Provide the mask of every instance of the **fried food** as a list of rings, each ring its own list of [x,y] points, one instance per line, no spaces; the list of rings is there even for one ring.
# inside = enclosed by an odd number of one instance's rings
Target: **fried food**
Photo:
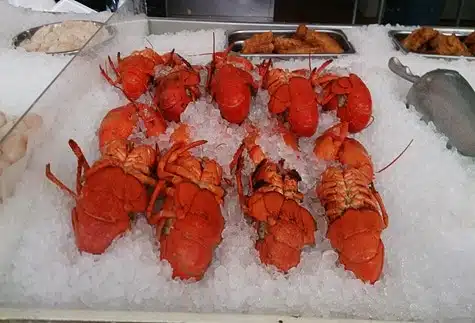
[[[402,45],[409,51],[418,53],[422,53],[453,56],[472,56],[475,52],[475,32],[469,35],[463,43],[455,34],[449,35],[445,35],[430,27],[422,27],[413,31],[402,41]]]
[[[426,27],[422,27],[415,30],[409,35],[404,39],[402,43],[405,48],[410,51],[417,52],[422,48],[430,41],[435,38],[440,33],[432,28]]]
[[[298,39],[289,38],[281,37],[275,37],[274,40],[275,52],[282,54],[300,54],[317,53],[321,52],[321,48],[314,48],[310,45]]]
[[[464,42],[467,47],[473,56],[474,54],[475,56],[475,32],[473,32],[466,37]]]
[[[268,54],[272,53],[281,54],[337,54],[345,52],[338,42],[327,34],[308,29],[306,25],[300,24],[296,31],[291,37],[277,36],[270,31],[253,35],[252,37],[244,41],[242,52],[244,54]]]
[[[339,54],[344,52],[343,48],[339,44],[336,40],[329,36],[328,34],[308,29],[305,25],[299,25],[296,32],[294,36],[299,39],[311,45],[315,48],[319,48],[322,52],[326,53]]]
[[[437,54],[442,55],[465,56],[472,56],[465,44],[460,41],[457,36],[453,34],[449,36],[441,34],[438,34],[436,38],[435,38],[430,41],[430,45]]]
[[[243,54],[263,53],[266,54],[274,52],[274,43],[273,45],[274,37],[271,31],[262,33],[253,35],[253,36],[245,41],[242,51]]]

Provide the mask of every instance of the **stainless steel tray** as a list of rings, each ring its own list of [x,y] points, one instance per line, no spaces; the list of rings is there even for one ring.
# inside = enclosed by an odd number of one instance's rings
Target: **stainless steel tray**
[[[391,30],[387,33],[391,38],[396,48],[406,54],[411,53],[425,57],[430,58],[454,60],[459,59],[475,60],[475,57],[465,56],[442,55],[436,54],[419,53],[410,51],[407,50],[402,44],[403,39],[409,35],[415,28],[411,29],[397,30]],[[443,28],[431,27],[445,35],[449,35],[454,34],[462,41],[471,33],[475,30],[471,29],[444,28]]]
[[[110,40],[115,36],[116,32],[115,28],[111,26],[106,25],[101,22],[89,20],[69,20],[71,21],[86,22],[90,22],[99,27],[98,31],[93,35],[86,42],[86,47],[94,47],[104,43]],[[60,22],[46,24],[31,28],[20,33],[15,36],[12,41],[12,44],[14,48],[20,47],[21,43],[26,40],[31,39],[33,36],[40,28],[48,26],[59,26],[66,21],[62,21]],[[68,51],[52,52],[46,52],[46,54],[55,55],[73,55],[78,53],[82,48],[78,48],[73,50]],[[90,42],[91,39],[96,40],[98,39],[96,34],[104,31],[105,35],[101,39],[100,43],[94,43]]]
[[[240,30],[229,32],[228,31],[226,36],[228,41],[228,46],[233,45],[232,51],[237,53],[241,56],[246,57],[260,57],[279,58],[283,59],[288,58],[308,58],[309,56],[313,58],[336,57],[347,55],[355,54],[356,52],[354,48],[343,31],[338,29],[310,28],[313,30],[328,34],[340,44],[344,51],[343,53],[339,54],[326,53],[316,54],[242,54],[240,53],[243,47],[244,41],[256,34],[270,31],[279,36],[286,36],[290,37],[295,33],[295,29],[280,29],[258,30]]]

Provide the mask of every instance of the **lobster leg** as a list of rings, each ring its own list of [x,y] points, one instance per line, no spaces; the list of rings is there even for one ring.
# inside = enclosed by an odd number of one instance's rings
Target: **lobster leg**
[[[84,170],[85,173],[90,167],[82,151],[79,146],[74,140],[70,139],[68,143],[71,149],[75,155],[77,159],[76,187],[77,194],[75,193],[57,178],[51,171],[49,162],[46,166],[45,174],[48,179],[60,188],[65,191],[69,193],[73,198],[77,199],[82,190],[81,179]]]
[[[96,163],[92,169],[89,170],[84,174],[89,177],[94,174],[103,169],[110,167],[118,167],[124,169],[124,172],[133,176],[141,182],[145,184],[151,185],[155,185],[156,181],[155,179],[140,172],[142,171],[131,168],[122,168],[123,164],[121,161],[114,160],[110,159],[102,159]]]
[[[99,65],[100,71],[102,76],[106,79],[108,83],[115,87],[117,87],[117,85],[121,83],[121,80],[120,75],[117,69],[112,61],[112,60],[109,55],[108,58],[108,62],[111,67],[116,75],[116,81],[113,81],[101,65]]]
[[[90,166],[87,161],[82,151],[79,146],[74,140],[70,139],[68,143],[73,152],[77,158],[77,164],[76,185],[76,189],[78,196],[81,192],[82,187],[81,183],[81,180],[82,174],[90,169]]]
[[[166,172],[171,175],[175,177],[174,178],[178,177],[179,178],[184,178],[196,184],[198,184],[194,178],[195,176],[190,171],[183,167],[174,165],[170,165],[166,167]],[[223,189],[219,186],[208,183],[207,183],[205,187],[203,185],[202,187],[207,189],[215,194],[219,200],[223,197],[224,197],[224,189]]]
[[[167,164],[173,162],[181,155],[185,152],[191,149],[204,144],[208,142],[205,140],[199,140],[183,146],[183,143],[178,143],[172,146],[165,154],[160,160],[157,169],[157,176],[160,178],[166,177],[175,176],[174,174],[170,173],[165,170]]]
[[[61,189],[67,192],[75,199],[79,198],[78,197],[76,193],[75,193],[57,178],[51,171],[51,166],[49,162],[46,166],[46,168],[45,173],[47,178]]]
[[[149,222],[150,223],[154,224],[159,222],[160,218],[160,213],[158,213],[152,214],[155,203],[159,196],[162,192],[166,186],[166,182],[162,180],[160,180],[155,187],[149,202],[149,204],[146,210],[146,216]]]
[[[117,76],[120,81],[120,74],[117,67],[115,65],[110,57],[111,56],[108,56],[108,60],[110,65],[114,72]],[[118,52],[117,55],[117,62],[119,63],[121,61],[120,52]]]
[[[236,181],[239,198],[240,203],[244,213],[247,213],[247,200],[245,196],[243,191],[242,176],[242,170],[244,165],[244,161],[242,156],[239,156],[237,163],[236,174]],[[252,187],[252,180],[250,177],[249,181],[250,185],[250,190]]]

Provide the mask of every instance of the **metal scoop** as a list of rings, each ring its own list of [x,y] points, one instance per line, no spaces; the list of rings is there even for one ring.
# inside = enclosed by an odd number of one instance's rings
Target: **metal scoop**
[[[427,123],[431,121],[433,122],[437,130],[444,134],[448,137],[448,148],[455,147],[461,155],[475,157],[475,92],[471,86],[463,76],[456,71],[445,69],[437,69],[429,72],[421,76],[416,76],[396,58],[393,57],[389,59],[388,66],[391,71],[413,84],[408,93],[406,99],[406,104],[407,108],[412,105],[418,112],[422,114],[422,119]]]

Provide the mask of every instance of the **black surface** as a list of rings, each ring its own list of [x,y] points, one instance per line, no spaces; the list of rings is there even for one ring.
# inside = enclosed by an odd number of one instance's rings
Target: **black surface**
[[[351,24],[354,0],[294,0],[290,1],[286,0],[276,0],[274,7],[274,21],[279,22],[293,22],[304,23]]]
[[[147,15],[151,17],[171,17],[211,19],[224,21],[231,20],[227,15],[240,16],[234,20],[249,21],[260,21],[265,22],[269,21],[296,23],[351,24],[354,0],[274,0],[274,10],[270,9],[269,20],[260,13],[251,19],[251,15],[262,12],[262,5],[260,10],[246,10],[246,6],[234,5],[242,2],[229,0],[223,1],[229,5],[214,6],[220,0],[168,0],[169,7],[167,9],[167,0],[147,0]],[[440,20],[445,1],[457,1],[455,0],[387,0],[383,23],[418,25],[426,24],[430,25],[455,26],[455,18]],[[356,24],[372,24],[377,23],[377,17],[365,17],[357,11]],[[463,20],[459,25],[464,26],[471,26],[475,25],[474,21]],[[250,6],[249,2],[255,2],[263,4],[261,0],[242,0]],[[191,9],[192,15],[186,10]]]
[[[108,9],[109,7],[112,11],[116,11],[119,0],[75,0],[78,2],[94,10],[99,11],[104,11]],[[56,3],[60,1],[61,0],[55,0]]]
[[[194,0],[147,0],[147,15],[153,17],[173,17],[205,19],[211,19],[225,21],[229,20],[248,21],[258,22],[259,20],[266,21],[272,21],[273,11],[273,0],[202,0],[198,1]]]
[[[147,0],[146,4],[147,8],[147,16],[152,17],[167,17],[166,6],[166,0]]]
[[[404,25],[438,25],[445,5],[445,0],[387,0],[386,5],[386,10],[384,16],[383,23],[397,24],[398,23]]]

